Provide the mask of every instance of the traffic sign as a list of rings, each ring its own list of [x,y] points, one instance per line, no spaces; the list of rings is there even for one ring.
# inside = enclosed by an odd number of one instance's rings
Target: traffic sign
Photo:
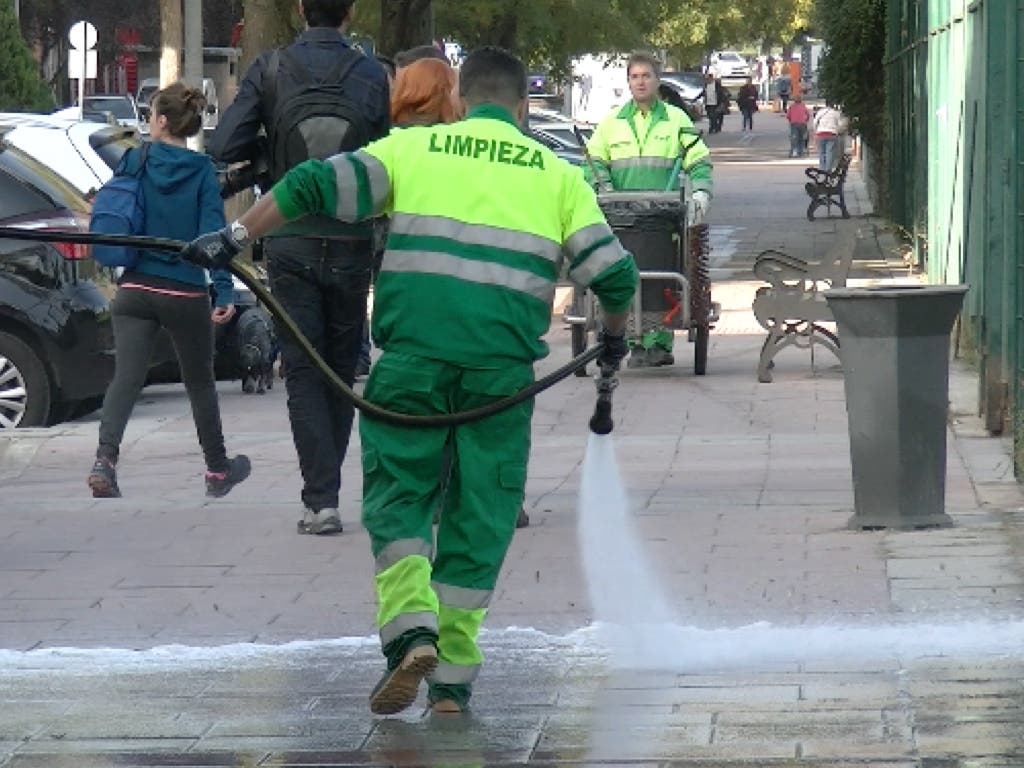
[[[94,25],[86,21],[78,21],[71,26],[68,36],[72,48],[79,50],[89,50],[93,48],[97,41],[97,31]]]
[[[77,49],[71,52],[68,59],[68,77],[71,79],[78,79],[82,77],[83,59],[85,60],[85,79],[95,79],[97,76],[97,50],[88,50],[84,51]]]

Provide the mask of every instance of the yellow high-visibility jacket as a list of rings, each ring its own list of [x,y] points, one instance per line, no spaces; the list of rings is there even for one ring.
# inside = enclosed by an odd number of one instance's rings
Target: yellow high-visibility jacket
[[[666,191],[679,189],[678,177],[672,178],[677,159],[684,150],[681,167],[689,176],[693,189],[712,193],[712,167],[709,151],[686,112],[657,99],[645,116],[632,101],[607,116],[597,127],[588,143],[588,150],[597,167],[598,179],[594,179],[590,167],[584,169],[589,182],[610,182],[615,190],[651,190]]]

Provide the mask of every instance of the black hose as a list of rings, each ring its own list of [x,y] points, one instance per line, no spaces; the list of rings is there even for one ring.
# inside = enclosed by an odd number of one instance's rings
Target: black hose
[[[598,357],[602,347],[597,346],[585,351],[561,367],[512,395],[484,406],[452,414],[418,415],[389,411],[359,396],[330,368],[312,344],[266,287],[242,262],[232,261],[227,268],[264,303],[293,339],[322,372],[339,395],[352,402],[355,407],[368,417],[397,426],[432,428],[451,427],[481,420],[525,401],[570,375]],[[0,239],[122,246],[179,253],[187,243],[170,239],[135,236],[105,235],[81,232],[28,230],[9,227],[0,227]]]

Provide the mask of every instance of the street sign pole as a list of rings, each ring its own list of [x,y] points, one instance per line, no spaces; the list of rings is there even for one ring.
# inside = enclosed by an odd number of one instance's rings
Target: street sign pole
[[[81,61],[81,73],[78,79],[78,94],[79,116],[79,120],[84,120],[84,104],[87,57],[87,50],[83,47],[81,50],[82,63]]]
[[[68,36],[72,51],[69,55],[69,77],[74,77],[77,73],[78,92],[79,119],[84,119],[85,82],[87,77],[96,77],[95,51],[92,50],[97,42],[97,32],[95,27],[87,21],[78,21],[71,26]],[[76,73],[77,63],[73,60],[80,52],[81,58],[81,68]]]

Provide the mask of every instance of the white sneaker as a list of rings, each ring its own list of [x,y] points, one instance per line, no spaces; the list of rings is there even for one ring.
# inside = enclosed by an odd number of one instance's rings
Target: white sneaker
[[[304,512],[304,516],[296,525],[299,534],[327,535],[341,533],[342,527],[337,508],[327,508],[315,511],[307,507]]]

